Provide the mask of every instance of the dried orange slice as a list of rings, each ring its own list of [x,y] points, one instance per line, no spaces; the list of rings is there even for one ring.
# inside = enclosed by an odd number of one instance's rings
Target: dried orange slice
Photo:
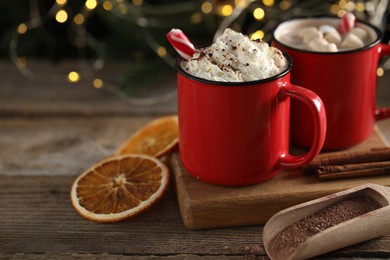
[[[136,132],[126,140],[122,146],[118,150],[115,154],[117,155],[130,154],[144,154],[159,158],[161,157],[170,151],[177,145],[179,141],[178,132],[178,118],[175,114],[174,116],[167,116],[156,119],[147,124]]]
[[[135,154],[111,157],[95,165],[80,175],[74,182],[71,188],[71,202],[77,212],[87,219],[98,222],[116,222],[137,215],[155,204],[162,196],[167,189],[169,181],[169,172],[167,167],[159,160],[151,156]]]

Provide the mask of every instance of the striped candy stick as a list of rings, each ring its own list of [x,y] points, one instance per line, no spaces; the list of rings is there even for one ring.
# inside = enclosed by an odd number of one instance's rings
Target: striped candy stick
[[[194,46],[180,29],[172,29],[167,35],[168,40],[175,49],[183,59],[188,60],[189,60],[196,51]]]
[[[356,19],[354,15],[352,13],[348,12],[349,13],[344,14],[340,20],[339,24],[338,25],[337,30],[341,35],[345,35],[346,34],[354,27]]]

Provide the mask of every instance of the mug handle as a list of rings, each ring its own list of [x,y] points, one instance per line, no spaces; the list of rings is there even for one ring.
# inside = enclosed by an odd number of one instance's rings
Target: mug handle
[[[390,117],[390,107],[377,107],[375,110],[374,114],[375,116],[375,120],[380,120],[385,119]],[[385,44],[381,43],[380,42],[378,50],[380,57],[381,58],[390,54],[390,46],[389,44]]]
[[[283,155],[282,153],[279,161],[279,165],[283,168],[297,168],[305,165],[312,161],[314,157],[318,155],[324,143],[326,132],[327,125],[326,120],[326,113],[324,105],[320,97],[311,90],[294,85],[290,84],[280,90],[278,94],[280,98],[284,99],[290,97],[295,99],[305,104],[311,112],[313,116],[314,122],[314,134],[313,143],[309,151],[304,155],[295,156],[288,153]]]

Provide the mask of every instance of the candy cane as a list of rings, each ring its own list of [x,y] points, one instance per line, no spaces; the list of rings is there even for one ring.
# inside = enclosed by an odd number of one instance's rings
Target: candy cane
[[[183,59],[189,60],[196,51],[194,46],[180,29],[172,29],[167,35],[168,40],[175,49]]]
[[[352,13],[348,12],[349,13],[344,14],[341,19],[338,25],[337,29],[340,34],[343,35],[344,35],[351,31],[350,30],[354,27],[356,18],[355,17]]]

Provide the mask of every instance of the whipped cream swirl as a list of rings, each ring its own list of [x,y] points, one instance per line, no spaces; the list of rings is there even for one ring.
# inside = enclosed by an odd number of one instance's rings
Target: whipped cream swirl
[[[197,77],[215,81],[230,82],[244,82],[265,79],[276,75],[284,71],[287,66],[287,61],[280,50],[274,47],[271,47],[266,43],[260,40],[252,40],[240,33],[234,31],[228,28],[224,32],[211,46],[197,50],[189,61],[182,60],[182,67],[189,73]]]

